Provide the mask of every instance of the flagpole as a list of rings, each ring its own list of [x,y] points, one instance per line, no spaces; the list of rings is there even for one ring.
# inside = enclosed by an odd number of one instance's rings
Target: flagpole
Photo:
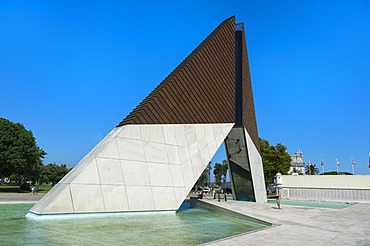
[[[353,158],[351,158],[352,168],[353,174],[354,176],[354,169]]]
[[[339,175],[339,171],[338,160],[336,158],[337,164],[337,175]]]
[[[323,158],[322,160],[322,164],[321,162],[323,173],[324,176],[324,169]]]

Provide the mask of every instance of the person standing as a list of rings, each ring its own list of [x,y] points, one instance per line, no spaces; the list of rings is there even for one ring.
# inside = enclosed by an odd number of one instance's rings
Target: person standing
[[[39,191],[39,186],[40,185],[36,184],[36,187],[35,190],[37,196]]]

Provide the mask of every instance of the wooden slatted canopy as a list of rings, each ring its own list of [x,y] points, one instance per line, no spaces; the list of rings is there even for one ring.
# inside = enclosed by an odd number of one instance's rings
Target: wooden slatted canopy
[[[234,119],[235,97],[234,93],[235,87],[234,83],[235,77],[235,42],[234,38],[235,26],[235,17],[234,16],[225,20],[167,77],[117,126],[129,124],[185,124],[208,123],[233,123]]]
[[[190,124],[213,123],[235,123],[235,15],[224,21],[175,69],[117,126],[131,124]],[[243,66],[242,85],[242,107],[243,111],[242,116],[242,125],[246,128],[258,150],[259,146],[258,136],[251,83],[249,66],[244,27],[243,25],[243,53],[242,62]]]
[[[242,41],[243,45],[242,62],[242,70],[243,68],[242,77],[242,126],[244,126],[248,132],[252,140],[259,151],[260,151],[258,133],[255,113],[255,109],[252,89],[250,72],[248,56],[246,42],[244,23],[240,23],[242,26]]]

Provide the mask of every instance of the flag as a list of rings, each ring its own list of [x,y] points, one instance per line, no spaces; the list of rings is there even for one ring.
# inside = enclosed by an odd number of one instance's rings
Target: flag
[[[353,161],[353,160],[352,158],[352,164],[355,165],[357,164]]]
[[[321,166],[324,166],[323,160],[322,159]]]
[[[369,155],[369,169],[370,167],[370,153]]]
[[[337,166],[340,166],[340,162],[337,160],[336,159],[337,163]]]

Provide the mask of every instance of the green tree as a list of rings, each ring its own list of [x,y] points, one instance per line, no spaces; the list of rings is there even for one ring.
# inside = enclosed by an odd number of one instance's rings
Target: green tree
[[[210,182],[210,173],[212,169],[211,162],[209,162],[209,163],[198,179],[195,185],[195,190],[197,190],[198,186],[200,186],[204,187],[209,186]]]
[[[227,160],[223,160],[222,163],[222,181],[225,186],[226,180],[226,179],[228,168],[228,162]]]
[[[207,181],[207,186],[211,185],[210,184],[210,180],[212,167],[211,164],[213,162],[209,162],[208,166],[206,168],[208,176],[207,179],[208,183]]]
[[[198,187],[198,186],[205,187],[206,184],[208,179],[208,171],[205,169],[198,179],[198,181],[196,183],[195,191],[197,191]]]
[[[266,184],[270,184],[274,182],[274,177],[278,172],[284,175],[288,174],[291,164],[291,159],[290,155],[286,152],[287,147],[280,143],[275,146],[269,144],[267,140],[260,138],[259,139],[261,156],[262,158],[264,174]]]
[[[302,171],[298,168],[294,167],[292,171],[292,173],[297,173],[299,175],[303,175]]]
[[[316,175],[320,173],[318,172],[320,172],[318,167],[315,166],[317,165],[310,163],[312,164],[307,164],[305,167],[305,173],[309,175]]]
[[[223,165],[219,163],[215,163],[214,168],[213,175],[214,173],[215,179],[215,183],[218,185],[216,186],[221,186],[222,184],[221,180],[222,182],[223,169]]]
[[[52,182],[53,186],[54,185],[60,181],[60,180],[71,170],[66,167],[66,164],[61,164],[60,166],[55,163],[51,163],[43,167],[42,170],[40,177],[40,181],[43,182]]]
[[[31,131],[26,130],[22,123],[14,123],[4,118],[0,118],[0,178],[8,177],[12,174],[16,174],[19,178],[23,175],[24,179],[35,181],[38,179],[41,169],[43,165],[41,160],[46,155],[45,151],[37,146],[35,139]]]
[[[338,175],[337,171],[328,171],[330,172],[325,172],[319,175]],[[339,175],[354,175],[352,173],[346,172],[339,172]]]

